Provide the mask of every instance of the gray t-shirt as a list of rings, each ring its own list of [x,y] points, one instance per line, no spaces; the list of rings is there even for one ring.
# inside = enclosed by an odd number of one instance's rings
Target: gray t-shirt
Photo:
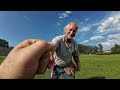
[[[55,47],[54,58],[55,62],[58,66],[63,67],[70,63],[72,60],[72,56],[79,56],[79,51],[77,43],[76,44],[75,40],[73,40],[72,38],[71,43],[68,47],[65,41],[64,40],[64,35],[60,35],[62,36],[58,36],[53,39],[52,42],[53,43]]]

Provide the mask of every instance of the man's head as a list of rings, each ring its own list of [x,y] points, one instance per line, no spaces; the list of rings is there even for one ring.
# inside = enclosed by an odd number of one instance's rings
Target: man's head
[[[65,36],[69,39],[71,39],[75,36],[78,29],[78,25],[76,24],[77,23],[71,22],[64,28],[65,32]]]

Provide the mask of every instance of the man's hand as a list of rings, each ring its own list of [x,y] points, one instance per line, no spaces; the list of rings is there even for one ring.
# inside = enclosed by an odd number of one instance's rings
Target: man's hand
[[[73,56],[74,60],[76,64],[76,71],[80,71],[80,61],[78,56]]]
[[[76,66],[76,71],[80,71],[80,65],[79,62]]]
[[[9,54],[0,66],[0,78],[7,79],[23,79],[34,78],[34,75],[37,73],[45,73],[47,67],[50,61],[50,55],[49,51],[52,49],[52,45],[51,44],[47,42],[42,40],[38,40],[30,39],[31,40],[26,40],[15,47]]]

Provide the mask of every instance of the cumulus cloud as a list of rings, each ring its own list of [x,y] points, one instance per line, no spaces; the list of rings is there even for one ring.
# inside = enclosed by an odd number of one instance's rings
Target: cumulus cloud
[[[72,11],[65,11],[65,13],[69,13],[68,14],[72,13]]]
[[[77,31],[82,32],[86,32],[91,30],[91,26],[89,25],[87,25],[82,27]]]
[[[113,48],[114,44],[116,44],[120,45],[120,33],[119,35],[120,31],[120,12],[116,11],[115,12],[113,11],[111,12],[108,14],[107,13],[107,17],[102,20],[101,21],[96,31],[100,32],[99,33],[99,35],[105,35],[106,37],[106,39],[107,41],[101,43],[103,46],[105,51],[106,50],[110,50],[112,46]]]
[[[120,45],[120,34],[114,34],[112,35],[108,35],[108,38],[106,42],[102,42],[101,44],[103,45],[103,49],[106,50],[110,50],[111,48],[112,47],[116,44]]]
[[[91,20],[90,19],[90,18],[86,18],[85,21]]]
[[[85,24],[82,22],[78,23],[80,24],[79,27],[80,25],[79,32],[79,33],[84,32],[91,31],[93,27],[98,27],[96,26],[100,25],[100,23],[96,23],[96,22],[88,24],[83,25]]]
[[[119,44],[120,46],[120,34],[115,34],[113,35],[109,35],[108,38],[108,42],[110,42],[114,44]]]
[[[59,18],[62,19],[68,17],[70,16],[68,15],[72,13],[72,11],[66,11],[62,13],[59,13]]]
[[[82,27],[80,30],[80,32],[85,32],[90,30],[90,27]]]
[[[89,39],[91,40],[99,40],[105,38],[102,36],[94,36]]]
[[[93,23],[92,26],[96,26],[100,25],[100,23]]]
[[[85,41],[81,42],[81,44],[89,42],[89,40],[83,40]]]
[[[117,39],[118,40],[119,39],[120,41],[120,34],[116,34],[112,35],[108,35],[109,39]]]
[[[114,45],[109,42],[101,42],[103,43],[99,43],[102,44],[103,48],[103,51],[108,50],[112,49],[110,48],[114,46]]]
[[[97,29],[97,31],[101,33],[105,32],[116,31],[120,31],[120,13],[116,14],[113,15],[112,13],[112,16],[108,17],[108,18],[103,20],[102,22],[101,20],[101,24]]]
[[[57,26],[60,26],[61,25],[58,21],[57,24]]]

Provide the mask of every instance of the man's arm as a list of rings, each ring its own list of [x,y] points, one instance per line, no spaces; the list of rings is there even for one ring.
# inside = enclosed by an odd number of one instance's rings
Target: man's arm
[[[80,63],[79,56],[73,56],[76,66],[77,71],[81,70],[80,69]]]

